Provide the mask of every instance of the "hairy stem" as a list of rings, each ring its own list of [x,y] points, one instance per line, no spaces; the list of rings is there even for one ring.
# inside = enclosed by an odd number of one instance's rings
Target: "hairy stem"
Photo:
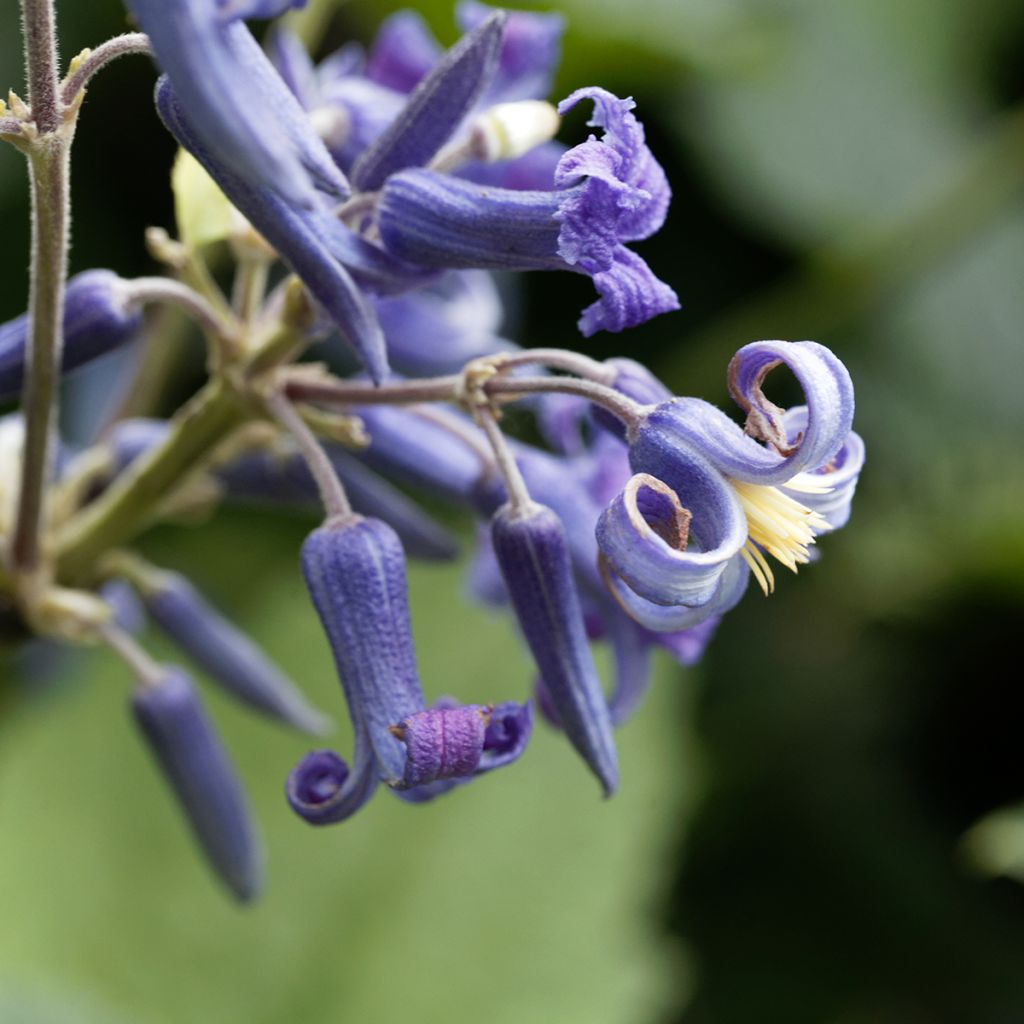
[[[63,313],[69,226],[69,157],[71,128],[36,138],[28,148],[32,202],[32,250],[29,306],[31,333],[22,399],[25,434],[16,520],[10,552],[12,567],[25,576],[33,575],[40,567],[46,484],[50,476],[52,444],[63,341]]]
[[[58,64],[53,5],[53,0],[22,0],[21,6],[29,104],[32,112],[32,118],[40,135],[47,135],[57,132],[62,123],[61,108],[58,85]]]
[[[81,90],[86,86],[93,76],[114,60],[128,54],[152,54],[148,37],[143,33],[126,33],[107,40],[90,52],[66,78],[61,88],[61,99],[64,105],[71,105]]]

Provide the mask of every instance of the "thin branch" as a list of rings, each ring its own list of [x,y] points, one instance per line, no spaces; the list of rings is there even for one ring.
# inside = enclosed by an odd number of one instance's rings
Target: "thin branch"
[[[413,404],[425,402],[454,401],[461,381],[461,374],[420,380],[399,381],[377,386],[368,381],[344,381],[331,378],[313,379],[301,372],[286,378],[285,391],[288,398],[295,401],[347,405],[370,404]]]
[[[92,51],[65,80],[61,88],[61,102],[67,106],[72,104],[80,91],[85,87],[94,75],[114,60],[124,55],[135,54],[152,55],[148,37],[143,33],[126,33],[107,40]]]
[[[605,408],[622,421],[628,430],[636,429],[642,419],[644,406],[613,389],[591,381],[565,377],[524,377],[520,378],[493,378],[482,386],[487,396],[504,396],[512,400],[531,394],[546,392],[563,393],[577,395]]]
[[[501,373],[507,368],[536,364],[566,371],[582,378],[604,385],[611,385],[618,372],[612,367],[577,352],[554,348],[537,348],[507,353],[488,358]]]
[[[220,338],[231,338],[233,334],[232,328],[203,296],[183,283],[166,278],[153,276],[135,279],[125,285],[128,303],[140,305],[151,303],[167,303],[177,306],[190,316],[206,331]]]
[[[103,642],[128,665],[138,680],[145,686],[150,687],[158,685],[165,673],[163,669],[134,639],[129,633],[112,623],[102,626],[100,631]]]
[[[274,417],[294,439],[315,481],[328,518],[343,518],[353,516],[353,511],[345,490],[334,468],[320,443],[284,394],[278,390],[267,397],[267,406]]]
[[[518,514],[523,514],[535,505],[530,495],[524,479],[498,423],[494,411],[487,404],[474,409],[475,418],[487,437],[495,456],[495,460],[505,482],[510,504]]]

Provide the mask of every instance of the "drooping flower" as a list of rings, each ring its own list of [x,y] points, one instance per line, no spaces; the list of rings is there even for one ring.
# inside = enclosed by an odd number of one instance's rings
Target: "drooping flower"
[[[696,398],[675,398],[653,407],[630,436],[630,463],[635,474],[603,513],[596,529],[610,589],[627,612],[650,630],[690,628],[729,609],[743,594],[749,569],[767,594],[775,585],[767,554],[794,570],[809,559],[808,546],[830,525],[809,503],[824,503],[837,523],[844,522],[864,448],[852,431],[853,391],[848,372],[830,351],[813,342],[757,342],[740,349],[729,368],[730,390],[748,416],[745,432],[718,409]],[[791,411],[789,425],[782,411],[766,399],[761,388],[770,369],[785,364],[803,387],[806,405]],[[829,495],[828,472],[842,452],[849,452],[849,469],[840,494]]]
[[[305,579],[333,652],[354,729],[355,748],[351,767],[330,751],[313,751],[290,774],[285,792],[293,809],[311,824],[339,823],[360,808],[381,781],[396,789],[412,790],[451,778],[466,778],[479,773],[490,713],[487,707],[447,705],[425,708],[410,629],[404,554],[396,533],[380,521],[353,515],[331,520],[310,535],[303,546],[302,562]]]
[[[558,107],[562,113],[586,97],[595,103],[593,125],[604,128],[603,139],[591,138],[562,155],[555,172],[552,191],[528,192],[483,186],[429,170],[412,170],[394,174],[384,183],[379,204],[379,228],[384,246],[399,258],[422,266],[511,270],[575,269],[592,277],[601,299],[585,311],[578,326],[588,336],[599,330],[619,331],[679,307],[674,291],[654,276],[645,262],[625,245],[648,237],[662,226],[671,194],[664,173],[644,142],[643,128],[631,112],[634,104],[595,87],[575,92]]]

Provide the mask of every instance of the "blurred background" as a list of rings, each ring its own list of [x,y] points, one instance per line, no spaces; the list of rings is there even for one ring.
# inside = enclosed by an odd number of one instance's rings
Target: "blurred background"
[[[1024,625],[1024,338],[1024,6],[1010,0],[560,0],[569,24],[557,95],[589,83],[632,96],[676,193],[667,227],[640,250],[685,308],[633,332],[579,342],[574,325],[591,285],[570,275],[530,276],[516,315],[516,340],[643,359],[675,390],[725,404],[724,367],[737,347],[756,338],[818,339],[851,367],[869,456],[849,527],[821,543],[821,561],[765,599],[753,590],[725,622],[698,670],[661,663],[649,702],[621,733],[623,792],[607,805],[561,740],[543,730],[520,766],[425,809],[380,797],[347,825],[318,832],[289,815],[280,788],[305,741],[209,699],[252,791],[271,855],[267,895],[254,909],[231,906],[207,875],[127,720],[128,673],[105,654],[9,656],[0,675],[0,1023],[13,1024],[377,1021],[742,1024],[1016,1024],[1024,1015],[1024,815],[1024,701],[1017,638]],[[135,57],[109,68],[91,88],[75,145],[73,271],[106,265],[127,276],[155,271],[141,244],[146,225],[173,226],[168,177],[173,148],[151,110],[152,67]],[[297,572],[296,550],[310,522],[265,514],[222,514],[201,530],[162,528],[146,544],[155,561],[177,565],[259,638],[323,707],[344,718],[327,651]],[[459,567],[414,569],[413,620],[428,690],[466,697],[523,693],[531,672],[507,622],[470,606]],[[25,308],[28,217],[23,158],[0,149],[0,321]],[[314,3],[302,24],[321,54],[349,39],[367,40],[392,3]],[[66,55],[128,27],[119,2],[58,5]],[[0,0],[0,86],[22,89],[16,0]],[[448,2],[419,3],[445,44],[456,37]],[[181,398],[201,371],[185,350]]]

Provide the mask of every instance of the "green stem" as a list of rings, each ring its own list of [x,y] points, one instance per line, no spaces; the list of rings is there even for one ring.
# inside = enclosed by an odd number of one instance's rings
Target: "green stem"
[[[207,384],[171,421],[171,433],[162,444],[134,461],[102,496],[76,516],[59,539],[57,570],[59,579],[76,581],[86,578],[97,557],[105,551],[131,541],[147,524],[155,509],[182,478],[199,466],[222,439],[252,414],[241,395],[224,381],[216,380]]]
[[[18,505],[10,555],[13,567],[26,577],[34,574],[40,567],[46,484],[49,480],[60,362],[63,344],[63,313],[69,226],[69,158],[72,126],[34,139],[28,147],[32,202],[32,251],[29,307],[31,332],[26,375],[22,393],[25,434]]]

